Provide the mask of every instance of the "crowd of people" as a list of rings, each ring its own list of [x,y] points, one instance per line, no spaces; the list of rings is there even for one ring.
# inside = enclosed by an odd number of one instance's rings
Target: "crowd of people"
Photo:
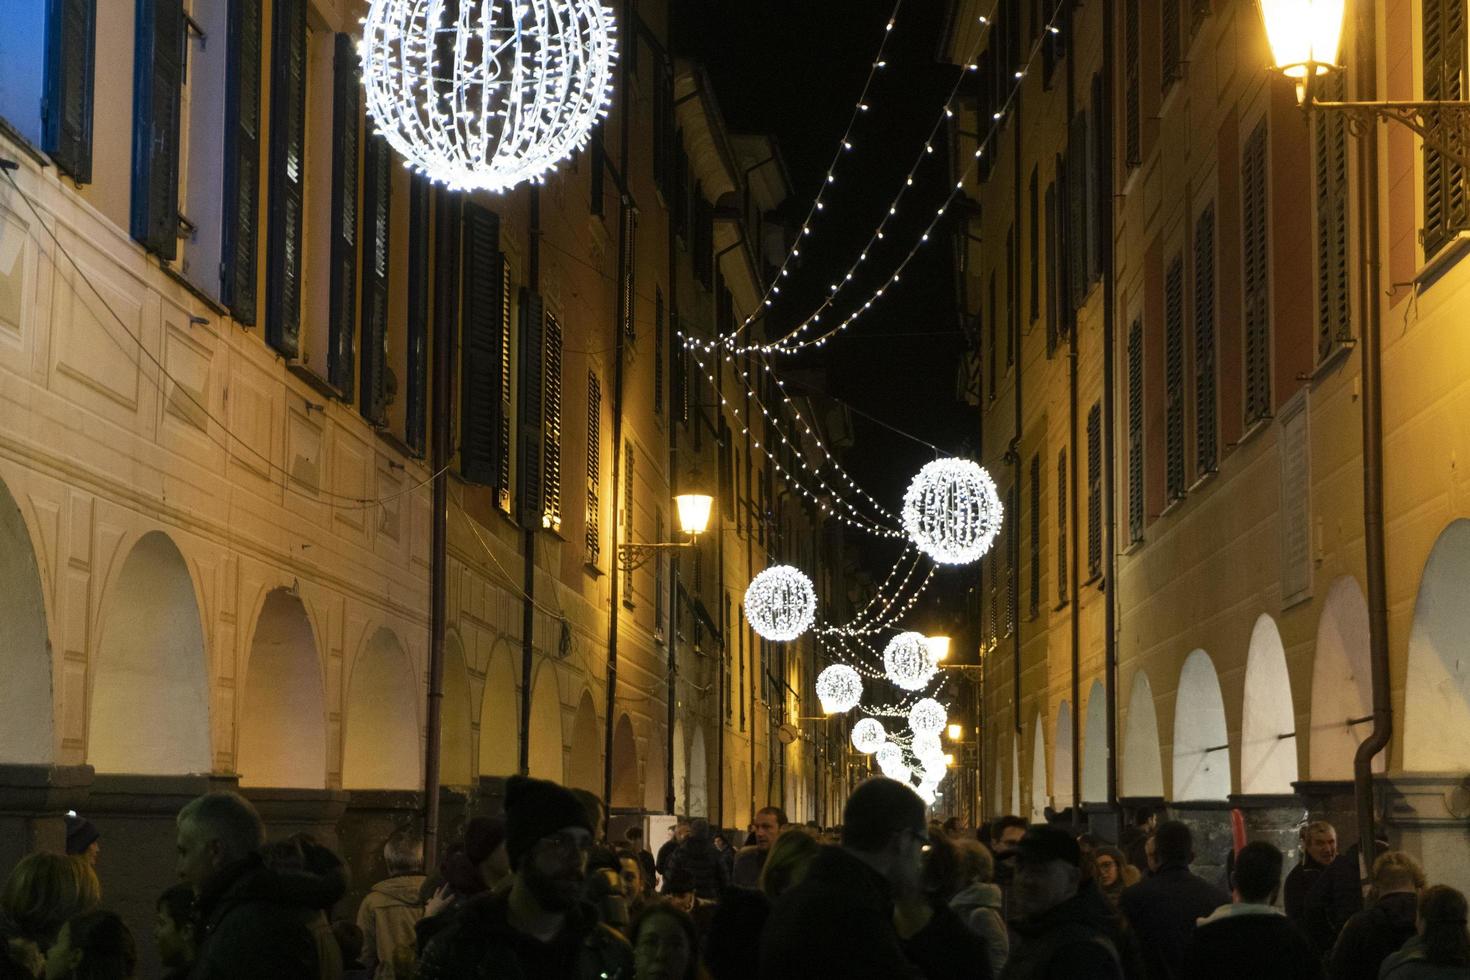
[[[1431,885],[1411,855],[1384,847],[1369,869],[1356,846],[1339,855],[1335,828],[1318,821],[1302,828],[1302,862],[1285,874],[1283,852],[1267,840],[1246,843],[1228,855],[1226,889],[1197,875],[1190,826],[1145,809],[1115,845],[1057,822],[1036,824],[1008,815],[972,831],[958,820],[930,823],[923,803],[905,783],[873,777],[853,790],[837,828],[790,824],[780,807],[761,808],[745,835],[681,817],[654,856],[637,826],[611,842],[598,798],[542,780],[513,776],[507,783],[503,816],[473,818],[428,875],[420,838],[401,830],[382,845],[387,873],[352,910],[340,908],[349,890],[347,869],[334,852],[304,834],[270,842],[255,807],[234,792],[207,793],[177,814],[177,884],[158,896],[153,940],[165,980],[449,980],[455,978],[714,980],[850,977],[1004,980],[1320,980],[1470,978],[1466,897],[1446,884]],[[139,942],[105,900],[96,869],[101,844],[95,826],[75,816],[68,821],[68,854],[33,853],[16,864],[0,893],[0,980],[135,980]]]

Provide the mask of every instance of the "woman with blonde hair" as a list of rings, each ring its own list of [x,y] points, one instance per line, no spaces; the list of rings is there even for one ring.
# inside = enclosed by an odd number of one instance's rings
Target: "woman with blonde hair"
[[[1389,851],[1379,855],[1373,864],[1368,907],[1352,915],[1343,927],[1327,960],[1328,980],[1372,980],[1377,977],[1380,964],[1414,935],[1418,894],[1426,885],[1425,873],[1413,857],[1402,851]]]
[[[94,871],[84,857],[44,853],[29,854],[16,864],[0,893],[0,909],[19,938],[32,942],[43,955],[56,940],[63,925],[72,917],[94,910],[100,902],[100,884]]]
[[[758,888],[773,902],[782,894],[803,880],[811,863],[823,846],[814,834],[805,827],[791,826],[777,838],[770,848],[758,880]]]

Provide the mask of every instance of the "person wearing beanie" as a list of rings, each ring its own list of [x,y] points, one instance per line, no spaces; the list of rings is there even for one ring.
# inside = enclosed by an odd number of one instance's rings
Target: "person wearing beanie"
[[[66,839],[66,851],[68,855],[82,856],[95,870],[100,853],[100,833],[92,822],[72,812],[65,817]]]
[[[420,960],[419,980],[444,980],[472,976],[572,978],[594,978],[632,975],[632,952],[625,939],[599,921],[594,907],[583,900],[583,887],[593,834],[587,810],[568,789],[552,782],[514,775],[507,781],[505,799],[505,849],[511,871],[508,888],[482,894],[465,902],[439,934],[429,941]]]

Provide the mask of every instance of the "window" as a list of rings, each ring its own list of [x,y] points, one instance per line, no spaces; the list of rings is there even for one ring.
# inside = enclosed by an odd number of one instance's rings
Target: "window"
[[[459,326],[461,299],[460,261],[462,252],[462,221],[463,195],[440,188],[435,190],[433,197],[433,271],[434,336],[436,346],[444,337],[452,361],[454,348],[453,338]],[[453,430],[451,417],[445,458],[452,456],[457,435]],[[452,405],[454,395],[454,382],[446,376],[447,397]]]
[[[1198,475],[1214,472],[1217,464],[1218,444],[1216,359],[1215,211],[1212,203],[1200,214],[1195,227],[1194,300],[1194,337],[1196,468]]]
[[[1181,30],[1180,5],[1185,0],[1160,0],[1161,48],[1161,78],[1163,91],[1167,92],[1175,81],[1182,76],[1181,47]]]
[[[130,223],[130,234],[149,251],[168,261],[177,257],[180,226],[178,202],[181,106],[187,43],[184,12],[181,0],[139,0],[136,9],[132,177]]]
[[[64,42],[58,36],[54,43],[49,35],[58,11],[56,5],[46,0],[7,4],[4,23],[0,30],[0,117],[8,127],[39,148],[43,145],[42,114],[50,87],[60,80],[48,61],[49,53],[59,53]],[[78,5],[81,17],[75,26],[85,29],[81,44],[68,47],[84,56],[77,64],[84,69],[92,57],[95,0]]]
[[[1142,0],[1124,0],[1124,74],[1125,88],[1124,103],[1125,125],[1125,164],[1131,170],[1142,163],[1141,142],[1140,69],[1141,56],[1140,11],[1139,7]]]
[[[1054,353],[1059,341],[1058,276],[1058,260],[1059,236],[1056,186],[1054,182],[1047,185],[1044,198],[1046,229],[1045,259],[1046,293],[1046,349],[1049,357]]]
[[[262,49],[261,0],[239,0],[230,4],[226,82],[222,260],[220,264],[222,299],[240,324],[253,325],[256,321],[260,165],[260,94]],[[374,263],[364,288],[365,330],[368,300],[380,304],[381,315],[372,326],[386,330],[389,155],[386,141],[377,136],[368,147],[366,166],[376,166],[373,180],[365,180],[365,196],[372,195],[372,205],[380,210],[367,216],[380,221],[363,231],[373,249]],[[368,384],[369,360],[382,357],[381,343],[377,349],[364,349],[363,412],[370,421],[379,421],[386,410],[386,397]],[[381,384],[385,375],[378,369],[372,379]]]
[[[1102,452],[1101,437],[1101,407],[1096,402],[1089,411],[1087,423],[1088,457],[1088,559],[1089,579],[1100,577],[1102,570],[1102,522],[1101,463]]]
[[[1247,140],[1242,152],[1242,220],[1245,353],[1245,422],[1247,426],[1271,415],[1270,348],[1270,313],[1267,166],[1267,130],[1264,118],[1255,128]]]
[[[606,153],[603,138],[603,126],[600,124],[592,130],[588,146],[588,156],[590,176],[590,196],[589,213],[595,217],[603,217],[606,212],[606,192],[605,187]]]
[[[1042,47],[1044,75],[1044,87],[1050,91],[1054,83],[1054,71],[1065,55],[1066,41],[1062,35],[1062,28],[1068,26],[1062,23],[1061,8],[1062,0],[1044,0],[1048,25],[1057,27],[1055,34],[1049,30],[1044,38]]]
[[[1184,276],[1182,255],[1175,255],[1166,272],[1165,296],[1166,452],[1166,493],[1169,501],[1181,499],[1185,493],[1185,404],[1186,400],[1184,358]]]
[[[525,528],[542,527],[544,496],[543,443],[545,428],[545,365],[546,313],[543,299],[539,293],[523,288],[521,292],[520,337],[518,367],[519,384],[517,410],[518,427],[517,504],[518,523]]]
[[[652,161],[653,176],[656,186],[666,199],[670,196],[671,184],[670,173],[674,160],[671,145],[674,138],[674,126],[673,65],[669,58],[661,54],[658,59],[658,66],[653,86],[652,126],[653,130]]]
[[[587,378],[587,430],[585,536],[584,561],[589,565],[596,566],[599,560],[601,547],[600,530],[601,434],[601,394],[600,381],[594,372],[589,371]]]
[[[1016,228],[1013,224],[1007,231],[1005,256],[1006,260],[1006,289],[1005,296],[1006,326],[1005,361],[1008,372],[1015,362],[1015,349],[1017,337],[1017,325],[1019,320],[1017,278],[1018,252],[1016,237]]]
[[[361,379],[360,408],[365,419],[377,426],[386,425],[388,400],[387,353],[389,263],[391,251],[390,229],[392,177],[394,166],[386,139],[373,135],[365,146],[363,205],[364,275],[362,306],[363,347],[360,368]],[[485,269],[476,265],[469,268],[467,276],[473,287],[466,304],[499,281],[484,278]],[[494,248],[498,248],[498,220],[494,220],[489,235]],[[463,432],[467,441],[471,436],[469,411],[467,407]],[[467,446],[464,465],[468,479],[471,463]],[[471,363],[468,344],[465,363],[467,373]],[[465,388],[468,397],[470,378],[467,374]],[[484,237],[483,226],[476,226]]]
[[[405,406],[404,441],[416,455],[423,456],[426,440],[428,376],[428,329],[430,218],[430,190],[427,178],[416,173],[409,183],[408,260],[406,311],[406,349],[407,401]]]
[[[1144,527],[1145,490],[1144,483],[1144,431],[1143,333],[1141,320],[1135,319],[1129,329],[1127,353],[1128,448],[1128,505],[1130,540],[1136,542],[1142,539]]]
[[[1041,513],[1041,461],[1038,453],[1032,457],[1030,467],[1030,502],[1031,521],[1029,546],[1030,546],[1029,593],[1028,616],[1033,619],[1039,615],[1041,600]]]
[[[1317,285],[1318,289],[1317,355],[1319,363],[1328,358],[1340,344],[1351,339],[1348,236],[1349,206],[1347,136],[1347,119],[1334,113],[1320,113],[1313,119],[1316,216]],[[1323,100],[1342,101],[1345,97],[1345,85],[1341,72],[1323,78]]]
[[[1059,607],[1068,603],[1068,543],[1067,539],[1069,491],[1067,477],[1067,452],[1065,448],[1058,452],[1057,469],[1057,593]]]
[[[631,543],[635,540],[634,501],[634,471],[635,455],[632,440],[625,440],[623,450],[623,521],[622,538],[624,543]],[[634,603],[633,572],[629,571],[623,573],[621,581],[622,603],[631,608]]]
[[[1033,166],[1029,183],[1029,274],[1028,278],[1030,311],[1029,321],[1034,324],[1040,315],[1040,212],[1038,167]]]
[[[632,207],[624,207],[622,211],[623,215],[623,245],[625,264],[622,273],[622,285],[621,308],[625,335],[629,341],[636,341],[637,330],[636,323],[636,231],[637,227],[636,212]]]
[[[0,95],[7,119],[15,123],[23,135],[36,134],[34,108],[40,106],[39,142],[61,171],[80,184],[91,181],[95,58],[96,0],[47,0],[44,10],[44,72],[35,72],[35,62],[22,45],[14,54],[6,49],[0,59],[4,82],[16,82],[16,88]],[[7,22],[5,34],[10,38],[25,40],[27,30],[36,31],[38,11],[33,8],[19,14],[15,22]],[[37,77],[42,81],[38,92],[34,85]],[[7,21],[16,12],[6,10]]]
[[[464,204],[464,306],[462,318],[460,405],[461,473],[467,481],[495,488],[495,505],[508,513],[510,505],[511,395],[510,267],[499,249],[499,218],[495,213],[473,203]]]
[[[987,328],[988,346],[987,355],[988,383],[987,390],[989,400],[994,401],[997,395],[997,363],[999,359],[996,293],[996,276],[993,269],[989,277],[987,299]]]
[[[664,298],[661,287],[655,287],[654,357],[653,362],[654,377],[653,388],[653,409],[656,415],[662,416],[664,412],[665,311]]]
[[[559,318],[549,311],[546,316],[543,355],[543,499],[541,527],[560,532],[562,521],[562,471],[563,333]]]
[[[305,126],[307,58],[306,0],[276,0],[272,9],[272,47],[268,189],[267,296],[266,341],[288,360],[298,356],[301,321],[302,228],[305,192]]]
[[[664,628],[665,590],[665,555],[661,553],[655,553],[653,560],[654,588],[654,639],[661,642],[665,636]],[[664,535],[665,529],[663,509],[655,508],[654,542],[661,542],[665,540]]]
[[[1014,523],[1007,532],[1006,621],[1006,636],[1016,635],[1017,621],[1017,579],[1019,574],[1020,552],[1020,541],[1018,529]],[[1013,484],[1008,490],[1007,499],[1008,512],[1019,515],[1019,488]]]
[[[333,73],[332,162],[329,330],[328,381],[349,401],[353,398],[354,346],[356,323],[358,187],[361,113],[361,90],[354,47],[350,36],[344,33],[335,35]],[[456,238],[454,260],[458,272],[458,250],[459,212],[455,209]]]
[[[1070,277],[1069,308],[1074,311],[1080,309],[1086,296],[1089,279],[1089,249],[1090,233],[1088,221],[1091,211],[1088,200],[1088,120],[1085,112],[1078,112],[1071,121],[1066,158],[1067,192],[1067,223],[1066,234],[1070,247],[1068,262]]]
[[[1423,54],[1423,99],[1431,101],[1445,100],[1452,101],[1466,99],[1466,68],[1467,44],[1465,0],[1422,0]],[[1465,168],[1426,144],[1423,148],[1424,180],[1424,216],[1423,245],[1426,259],[1433,256],[1459,231],[1470,225],[1470,198],[1467,194]]]

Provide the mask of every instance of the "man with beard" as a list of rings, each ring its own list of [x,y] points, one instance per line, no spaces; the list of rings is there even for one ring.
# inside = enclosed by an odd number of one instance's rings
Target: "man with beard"
[[[545,978],[593,978],[632,976],[632,952],[621,936],[598,921],[595,908],[582,900],[588,854],[593,839],[587,811],[570,791],[552,782],[516,776],[506,781],[506,847],[512,872],[509,890],[478,896],[460,907],[453,921],[429,943],[420,962],[420,980],[448,980],[466,977]]]

